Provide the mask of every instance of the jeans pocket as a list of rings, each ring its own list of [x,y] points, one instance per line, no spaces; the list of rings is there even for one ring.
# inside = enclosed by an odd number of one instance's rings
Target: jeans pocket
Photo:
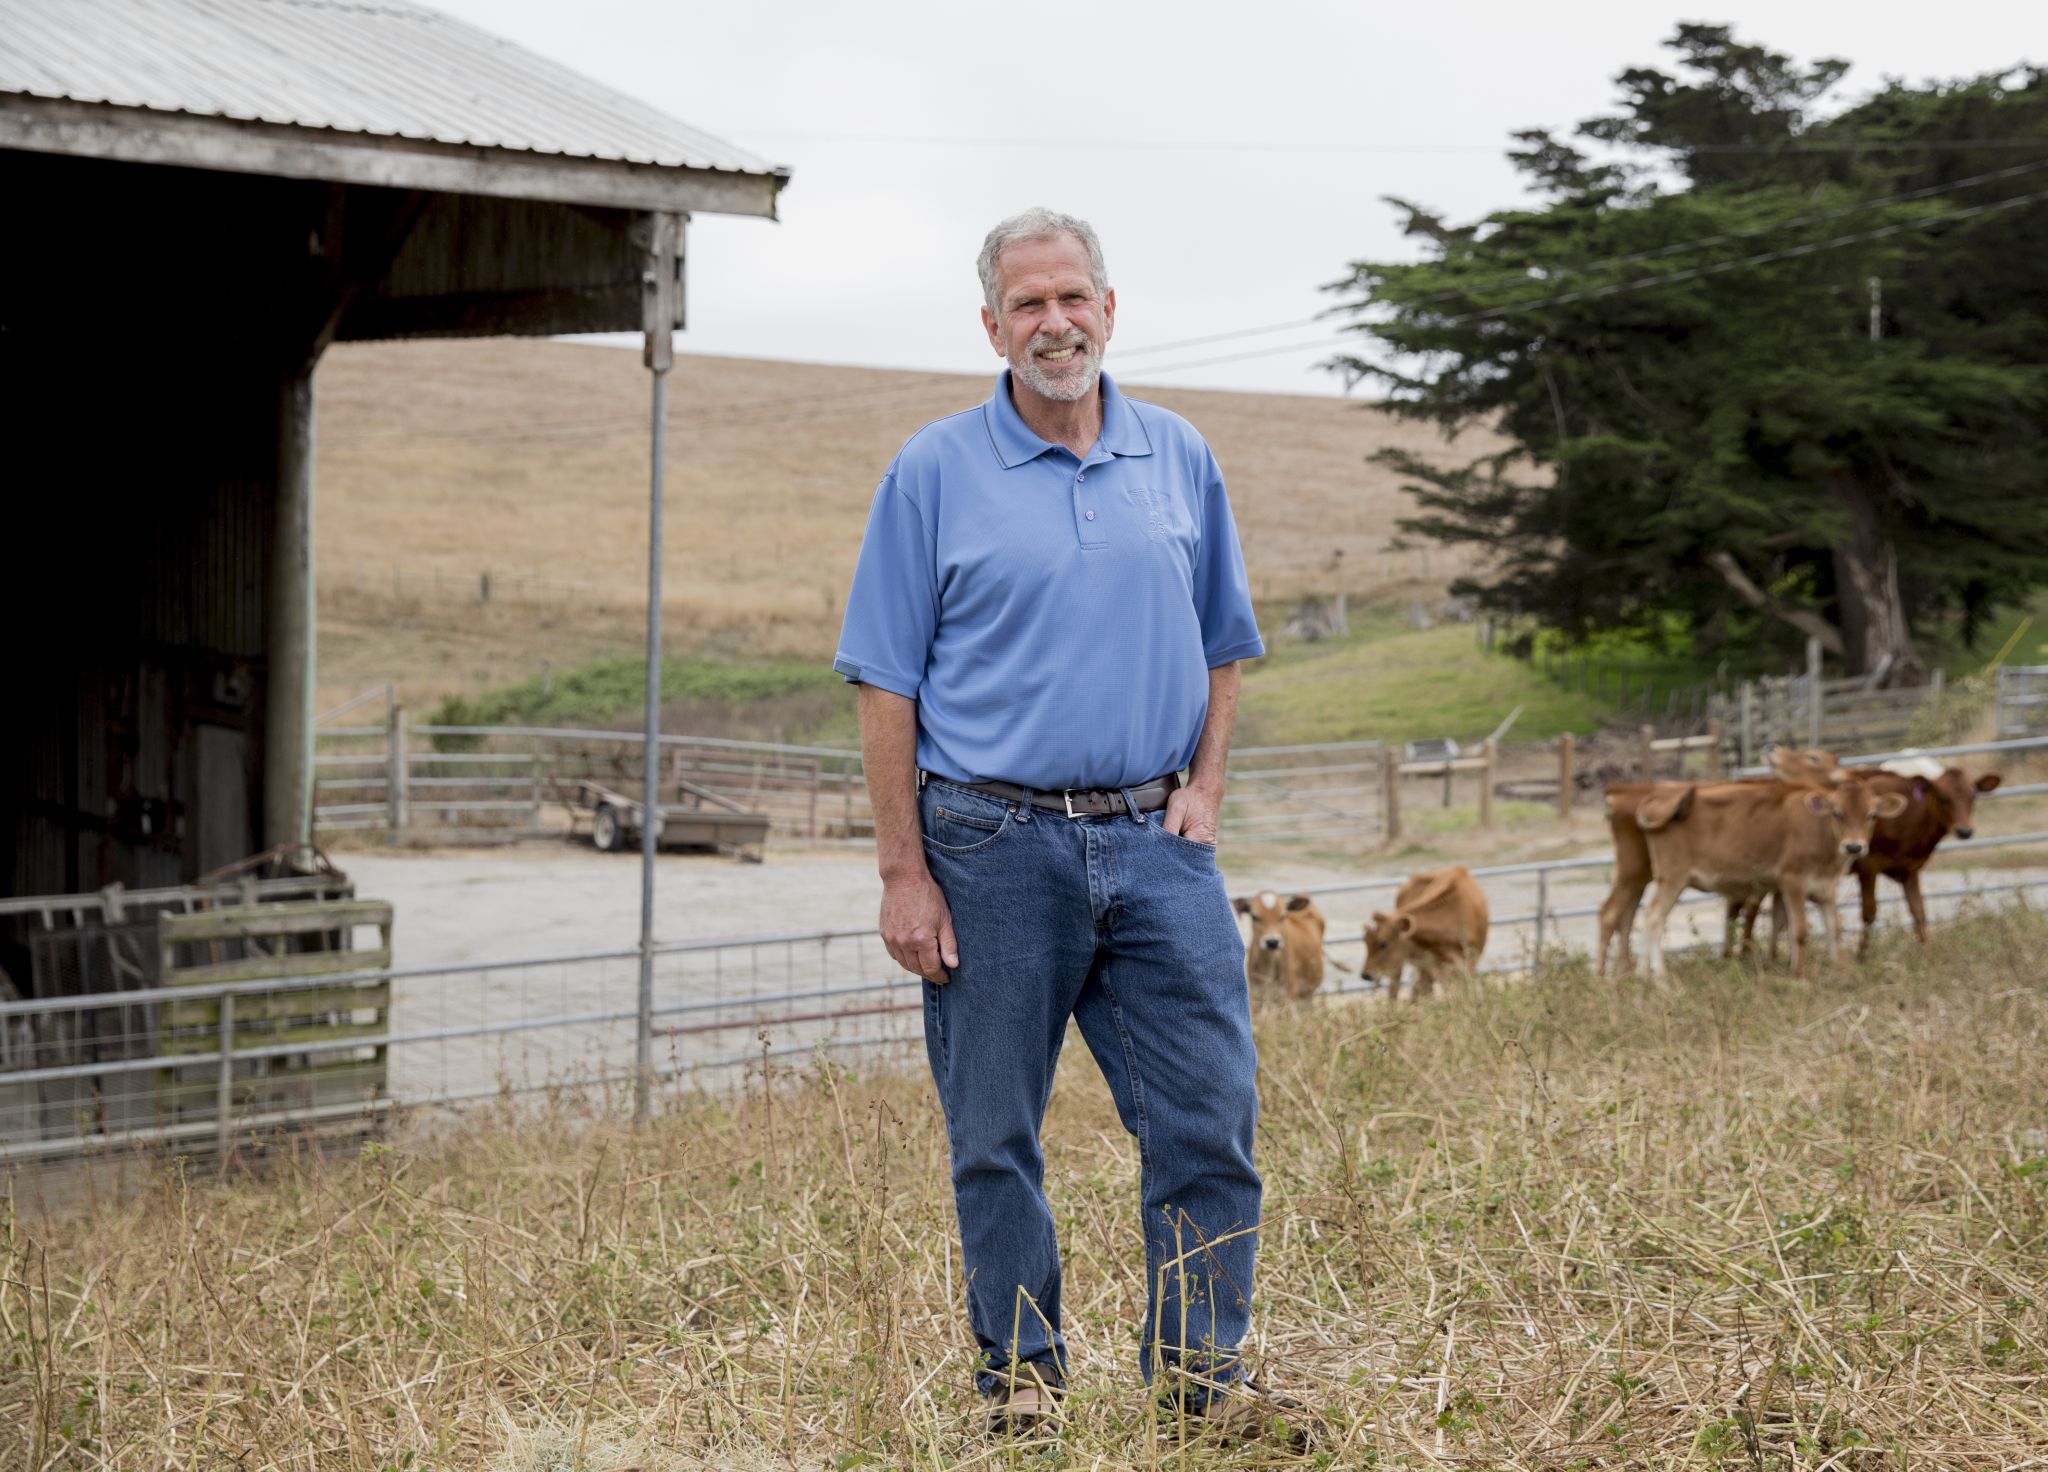
[[[1217,846],[1213,843],[1207,843],[1192,839],[1167,831],[1163,826],[1163,815],[1147,824],[1156,834],[1170,843],[1213,859],[1217,851]]]
[[[969,798],[965,800],[942,794],[925,804],[922,820],[924,842],[928,849],[946,855],[959,856],[977,852],[995,844],[1009,828],[1015,810],[992,800]]]

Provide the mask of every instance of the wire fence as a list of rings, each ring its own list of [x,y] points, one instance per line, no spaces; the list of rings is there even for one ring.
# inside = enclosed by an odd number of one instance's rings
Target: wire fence
[[[628,1090],[635,1082],[637,950],[618,949],[493,962],[212,981],[0,1002],[0,1160],[48,1158],[153,1142],[231,1152],[280,1127],[367,1129],[392,1109],[427,1110],[548,1091]],[[869,928],[793,932],[657,946],[651,1032],[656,1079],[676,1088],[717,1087],[748,1071],[826,1052],[909,1053],[922,1041],[923,983],[899,970]],[[1613,861],[1605,857],[1474,868],[1496,910],[1484,972],[1534,974],[1584,943]],[[1408,876],[1388,875],[1306,887],[1326,911],[1335,970],[1324,990],[1337,996],[1373,989],[1356,977],[1365,914]],[[2048,890],[2048,875],[1970,872],[1926,894],[1937,919],[1974,903]],[[1722,900],[1709,894],[1686,901],[1696,939],[1708,945],[1719,932]],[[2025,832],[1942,849],[1938,859],[2048,842],[2048,832]],[[90,910],[93,897],[52,897],[53,916]],[[259,1018],[291,1018],[298,1026],[251,1035],[243,1024]]]

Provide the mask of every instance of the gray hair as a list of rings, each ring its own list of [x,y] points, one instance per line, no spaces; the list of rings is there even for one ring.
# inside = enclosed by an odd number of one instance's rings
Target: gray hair
[[[1001,317],[997,263],[1003,251],[1022,243],[1071,237],[1080,243],[1086,251],[1095,288],[1100,295],[1108,291],[1104,254],[1095,231],[1086,221],[1041,206],[1031,208],[998,223],[986,236],[977,264],[986,303],[992,316]]]

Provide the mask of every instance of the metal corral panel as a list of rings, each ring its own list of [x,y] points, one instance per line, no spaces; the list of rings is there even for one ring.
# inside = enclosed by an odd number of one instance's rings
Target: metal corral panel
[[[529,50],[434,10],[401,0],[365,4],[311,3],[307,0],[0,0],[0,91],[46,98],[566,157],[781,177],[787,171]]]

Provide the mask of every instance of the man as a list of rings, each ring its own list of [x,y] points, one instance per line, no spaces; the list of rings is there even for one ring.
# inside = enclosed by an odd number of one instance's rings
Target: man
[[[1016,1430],[1054,1417],[1066,1376],[1058,1248],[1043,1185],[1039,1132],[1069,1017],[1076,1021],[1140,1150],[1148,1307],[1140,1338],[1144,1378],[1189,1415],[1256,1414],[1236,1350],[1246,1329],[1262,1186],[1252,1164],[1256,1070],[1238,930],[1214,858],[1240,660],[1263,653],[1221,471],[1200,436],[1176,414],[1125,398],[1100,370],[1117,307],[1094,231],[1083,221],[1037,208],[996,225],[979,255],[987,339],[1008,364],[989,402],[919,430],[881,478],[861,548],[835,667],[858,686],[864,758],[884,888],[879,927],[891,956],[924,979],[927,1054],[946,1119],[980,1392],[989,1398],[992,1430]]]

